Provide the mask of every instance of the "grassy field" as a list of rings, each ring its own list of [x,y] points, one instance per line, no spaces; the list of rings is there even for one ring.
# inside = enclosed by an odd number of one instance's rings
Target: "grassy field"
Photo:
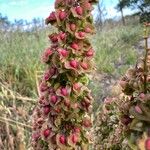
[[[43,71],[44,65],[40,61],[40,56],[42,52],[49,44],[48,40],[47,35],[54,31],[50,26],[49,28],[34,30],[31,32],[22,32],[21,30],[1,31],[0,32],[0,93],[1,102],[0,103],[0,121],[4,123],[3,125],[7,124],[8,126],[6,129],[7,135],[15,133],[18,137],[21,133],[24,143],[18,140],[14,143],[15,139],[10,143],[6,143],[5,147],[12,146],[12,143],[19,144],[24,147],[27,147],[23,149],[29,149],[30,133],[31,116],[34,105],[37,98],[36,77],[36,71]],[[95,97],[95,102],[100,103],[102,99],[105,95],[105,88],[107,88],[105,81],[105,77],[113,77],[117,78],[121,76],[126,70],[128,68],[135,63],[137,56],[137,52],[134,47],[142,38],[142,31],[143,29],[141,25],[137,24],[130,23],[129,25],[125,26],[118,24],[114,26],[107,26],[102,29],[104,30],[97,30],[95,35],[91,37],[92,44],[96,52],[95,56],[95,60],[97,69],[95,78],[91,81],[90,86],[93,92],[93,96]],[[102,85],[100,77],[103,77],[103,83]],[[9,135],[5,140],[9,140]],[[4,137],[1,137],[2,142]],[[25,127],[24,129],[20,128],[21,127]],[[4,119],[8,117],[8,120]],[[0,127],[0,132],[2,129]],[[0,147],[1,150],[1,144]]]
[[[37,31],[29,32],[24,32],[18,31],[4,32],[0,31],[0,36],[1,34],[0,41],[0,70],[1,78],[8,80],[14,90],[18,90],[21,94],[29,96],[36,96],[35,83],[35,72],[43,69],[43,65],[40,61],[40,56],[42,52],[49,44],[48,40],[47,35],[53,31],[53,29],[49,28],[47,30],[45,29]],[[111,28],[113,29],[104,28],[103,31],[97,31],[95,35],[91,38],[93,46],[96,52],[95,59],[98,73],[105,73],[119,75],[123,74],[124,72],[130,65],[135,63],[135,58],[137,57],[136,52],[133,46],[142,38],[141,29],[141,25],[133,26],[135,25],[123,26],[118,25],[118,26]]]

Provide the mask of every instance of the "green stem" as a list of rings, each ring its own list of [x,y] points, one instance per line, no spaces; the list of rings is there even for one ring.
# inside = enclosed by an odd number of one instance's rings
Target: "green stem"
[[[147,64],[148,50],[148,41],[147,30],[147,26],[145,26],[145,31],[144,29],[145,33],[145,38],[144,36],[145,42],[145,51],[144,64],[144,92],[146,95],[147,91],[147,75],[148,71],[147,68]]]

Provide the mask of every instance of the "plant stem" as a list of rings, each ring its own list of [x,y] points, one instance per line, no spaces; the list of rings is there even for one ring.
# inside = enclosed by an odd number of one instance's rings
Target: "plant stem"
[[[147,91],[147,75],[148,71],[147,68],[147,64],[148,50],[148,40],[147,29],[147,25],[145,25],[145,30],[144,28],[145,36],[144,35],[145,43],[145,51],[144,64],[144,92],[146,95]]]

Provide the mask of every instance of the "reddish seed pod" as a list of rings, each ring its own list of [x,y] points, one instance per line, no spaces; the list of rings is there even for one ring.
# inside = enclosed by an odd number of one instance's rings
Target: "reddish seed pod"
[[[145,95],[146,94],[142,93],[138,96],[143,100],[145,99]]]
[[[80,129],[81,130],[79,127],[75,127],[74,130],[75,133],[80,133]]]
[[[75,90],[80,90],[81,86],[80,87],[79,83],[74,83],[73,86]]]
[[[68,92],[66,88],[62,88],[61,91],[61,93],[63,96],[67,96],[68,94]]]
[[[85,32],[80,31],[79,33],[78,31],[78,33],[81,38],[85,37]]]
[[[38,124],[43,124],[44,121],[43,118],[38,118],[37,121]]]
[[[63,135],[62,134],[59,138],[60,143],[64,145],[65,145],[66,141],[66,137]]]
[[[74,68],[77,68],[78,66],[78,62],[75,60],[71,60],[70,62],[70,66]]]
[[[83,126],[87,127],[91,127],[92,123],[91,125],[91,120],[87,119],[84,119],[83,122]]]
[[[63,57],[67,57],[68,55],[68,51],[64,49],[60,49],[59,51],[60,53]]]
[[[86,34],[87,33],[91,33],[92,32],[91,28],[87,27],[85,29]]]
[[[71,25],[70,23],[70,29],[71,31],[75,31],[76,29],[76,25],[72,23]]]
[[[49,72],[47,72],[44,74],[44,78],[46,81],[49,80],[50,76]]]
[[[47,84],[44,82],[43,81],[40,85],[40,90],[41,92],[45,92],[48,88]]]
[[[49,34],[49,39],[54,43],[58,42],[58,35],[56,34],[51,34],[50,36]]]
[[[88,64],[84,62],[83,63],[82,61],[81,66],[84,70],[87,70],[88,68]]]
[[[78,103],[74,103],[73,108],[73,109],[77,109],[79,107]]]
[[[70,100],[68,99],[64,101],[64,105],[68,107],[70,107]]]
[[[140,114],[142,114],[143,113],[140,107],[141,106],[136,105],[138,106],[135,106],[135,111]]]
[[[145,150],[150,150],[150,138],[148,138],[145,142]]]
[[[43,134],[46,139],[51,133],[51,129],[47,129],[43,131]]]
[[[90,10],[92,6],[91,7],[91,3],[87,2],[86,4],[86,8],[89,10]]]
[[[50,68],[49,71],[50,75],[53,76],[56,72],[56,68]]]
[[[71,139],[74,144],[76,144],[78,142],[78,138],[76,134],[73,134]]]
[[[76,43],[72,43],[71,46],[71,48],[76,49],[74,50],[79,50],[79,45]]]
[[[55,21],[56,19],[55,12],[51,12],[49,17],[48,18],[49,21]]]
[[[59,35],[61,40],[62,40],[62,41],[66,39],[66,33],[65,32],[61,32]]]
[[[60,108],[56,108],[55,111],[56,113],[60,113],[61,111],[61,109]]]
[[[50,109],[51,111],[50,106],[45,106],[44,109],[44,114],[47,115],[50,111]]]
[[[78,15],[82,15],[83,14],[83,10],[82,7],[79,6],[75,8],[75,10]]]
[[[54,105],[56,103],[58,98],[57,97],[56,95],[52,95],[50,99],[50,100]]]
[[[59,13],[59,18],[60,20],[64,20],[65,19],[67,15],[66,12],[62,11]]]
[[[46,48],[45,55],[45,56],[49,56],[53,53],[51,49],[49,47],[47,50]]]
[[[86,56],[89,57],[93,56],[94,52],[93,49],[89,49],[86,53]]]

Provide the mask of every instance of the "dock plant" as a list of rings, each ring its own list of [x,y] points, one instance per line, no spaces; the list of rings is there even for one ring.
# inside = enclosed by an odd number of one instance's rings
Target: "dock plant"
[[[115,149],[132,150],[150,150],[150,48],[148,44],[148,28],[150,25],[150,23],[146,23],[144,31],[144,38],[145,46],[144,57],[139,58],[135,66],[127,70],[125,74],[119,82],[120,86],[118,87],[121,89],[121,93],[115,97],[111,98],[106,98],[103,104],[99,108],[95,118],[95,124],[93,129],[95,134],[94,139],[95,137],[94,144],[94,149],[97,150],[110,149],[117,150]]]
[[[92,118],[91,120],[92,103],[93,99],[91,95],[91,91],[87,87],[89,80],[88,74],[95,69],[94,65],[93,60],[94,51],[88,38],[88,37],[94,33],[93,18],[91,12],[93,10],[93,6],[98,0],[55,0],[55,11],[51,12],[49,16],[45,21],[47,25],[49,24],[57,28],[56,32],[48,36],[50,42],[51,42],[50,46],[45,49],[42,55],[42,62],[46,64],[46,69],[40,82],[40,96],[36,107],[33,114],[33,124],[32,145],[34,150],[76,150],[80,149],[84,150],[88,149],[89,145],[92,140],[90,132],[90,128],[92,127]]]

